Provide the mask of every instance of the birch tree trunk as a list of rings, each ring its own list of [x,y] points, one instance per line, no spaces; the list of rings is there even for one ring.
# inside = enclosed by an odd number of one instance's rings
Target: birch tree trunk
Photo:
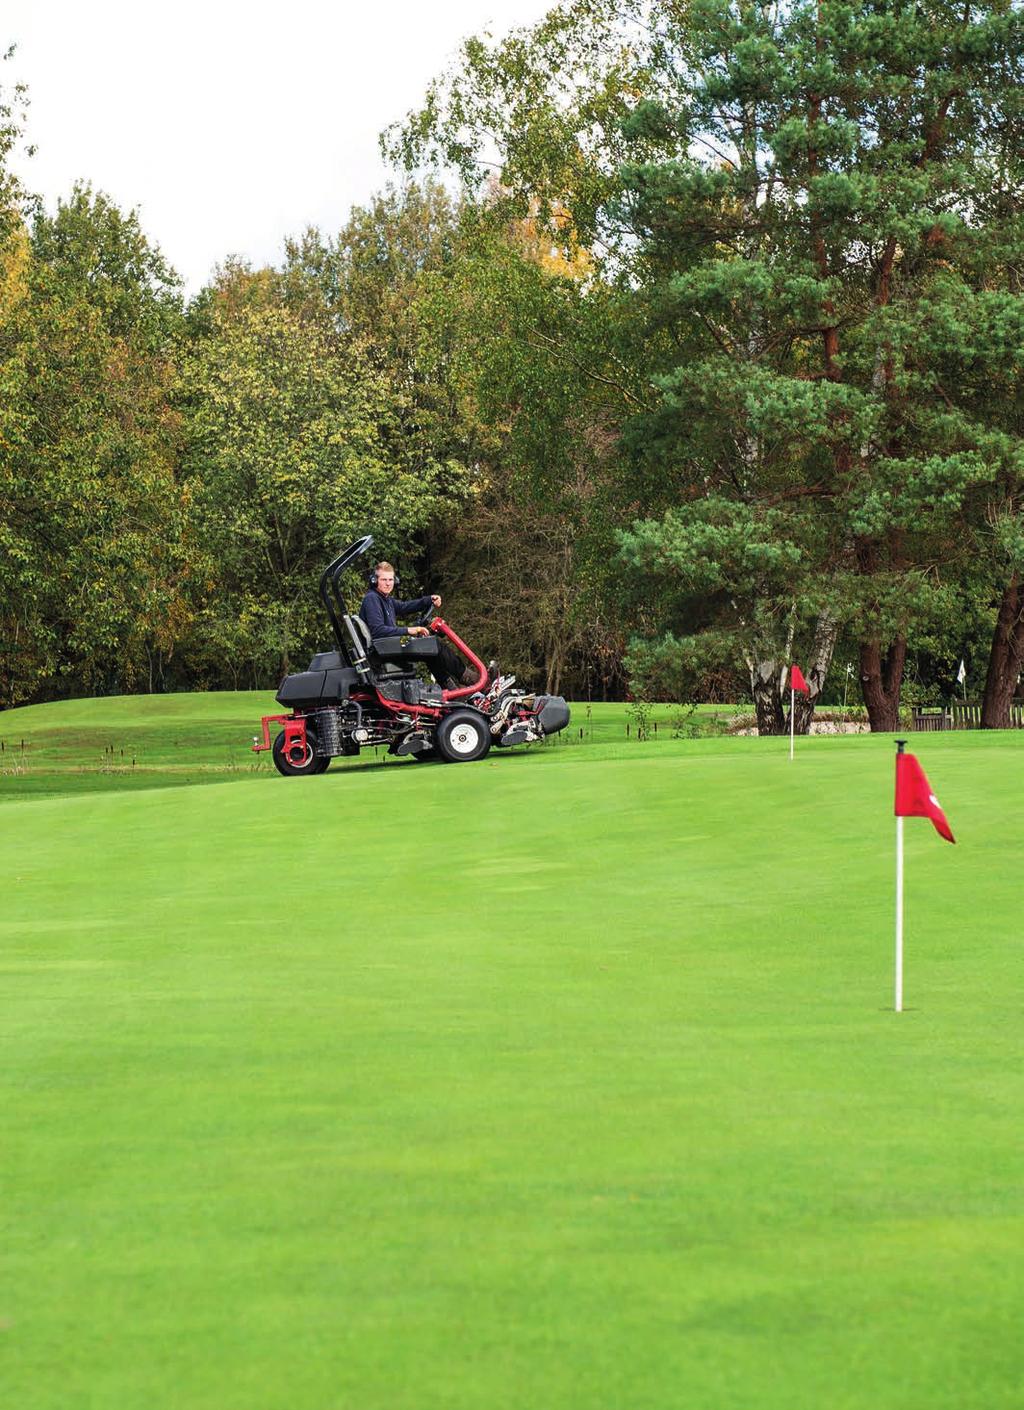
[[[781,692],[782,667],[776,659],[752,658],[747,661],[750,670],[751,690],[756,716],[758,735],[780,735],[786,732],[786,721]]]
[[[794,731],[798,734],[805,734],[809,732],[815,708],[824,686],[831,663],[839,631],[839,620],[830,612],[826,610],[817,619],[809,669],[804,672],[809,689],[809,695],[798,693],[795,698]]]

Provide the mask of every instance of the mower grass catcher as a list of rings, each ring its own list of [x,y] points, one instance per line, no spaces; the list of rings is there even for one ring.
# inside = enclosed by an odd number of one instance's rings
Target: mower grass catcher
[[[569,722],[569,707],[561,697],[529,693],[515,687],[515,678],[486,667],[445,622],[428,611],[420,623],[429,627],[430,635],[372,640],[363,619],[347,612],[338,582],[344,570],[373,546],[368,535],[349,546],[322,574],[319,589],[337,649],[315,655],[307,671],[285,677],[275,699],[291,713],[263,717],[261,737],[254,737],[253,752],[270,749],[276,767],[284,776],[304,776],[324,773],[335,755],[356,756],[364,746],[387,746],[390,754],[455,763],[482,759],[493,745],[504,748],[535,742],[563,729]],[[421,679],[416,667],[438,656],[439,638],[445,638],[477,672],[476,681],[449,690]],[[271,744],[270,725],[283,726]]]

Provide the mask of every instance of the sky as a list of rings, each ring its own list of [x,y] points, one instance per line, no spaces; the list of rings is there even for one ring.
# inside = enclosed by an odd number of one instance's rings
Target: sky
[[[29,86],[28,139],[38,148],[34,157],[18,159],[17,172],[51,209],[76,179],[86,179],[125,208],[137,208],[144,228],[194,293],[227,255],[243,256],[258,265],[280,259],[284,237],[314,224],[329,232],[340,228],[353,204],[364,204],[391,177],[378,152],[379,131],[419,104],[429,81],[447,67],[463,38],[488,28],[496,34],[537,22],[554,0],[319,0],[269,4],[261,0],[179,0],[171,7],[140,0],[35,0],[0,16],[0,52],[16,43],[16,56],[0,70],[4,86],[19,79]]]

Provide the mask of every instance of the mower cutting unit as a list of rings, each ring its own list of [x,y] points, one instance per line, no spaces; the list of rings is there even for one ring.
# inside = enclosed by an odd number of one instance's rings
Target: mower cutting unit
[[[362,619],[347,612],[338,582],[344,570],[373,546],[368,535],[354,543],[329,565],[320,579],[319,594],[327,612],[337,649],[315,655],[307,671],[285,677],[275,699],[291,713],[262,717],[262,737],[253,737],[253,752],[270,749],[276,768],[288,777],[323,773],[333,757],[358,755],[362,747],[386,745],[391,755],[465,763],[485,756],[493,743],[505,748],[542,739],[566,727],[570,710],[561,697],[528,693],[516,688],[513,676],[500,676],[495,666],[486,667],[444,621],[428,612],[421,621],[429,636],[372,638]],[[449,690],[420,678],[416,667],[436,659],[442,636],[477,670],[476,681]],[[271,743],[270,728],[275,723],[283,727]]]

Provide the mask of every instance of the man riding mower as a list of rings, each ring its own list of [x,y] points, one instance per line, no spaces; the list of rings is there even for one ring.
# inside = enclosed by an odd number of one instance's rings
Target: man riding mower
[[[363,598],[358,615],[369,629],[372,642],[392,636],[426,636],[429,628],[419,624],[409,627],[400,626],[397,619],[416,613],[430,613],[430,607],[439,609],[443,603],[439,594],[433,594],[406,601],[398,601],[393,594],[400,581],[392,564],[382,561],[376,565],[369,577],[369,589]],[[476,669],[466,661],[443,640],[439,640],[437,657],[426,660],[426,664],[435,680],[444,687],[454,688],[462,684],[473,684],[476,679]]]
[[[346,548],[324,571],[318,587],[337,649],[314,655],[308,670],[285,677],[275,699],[292,713],[263,717],[261,737],[254,737],[253,752],[270,749],[277,770],[290,777],[324,773],[334,756],[357,756],[363,747],[385,745],[391,755],[466,763],[485,757],[492,744],[502,748],[538,741],[563,729],[569,722],[569,707],[561,697],[525,692],[515,687],[514,678],[489,669],[440,617],[435,617],[432,598],[417,625],[424,631],[373,637],[364,620],[347,612],[339,584],[342,572],[372,547],[373,539],[367,535]],[[417,667],[436,665],[442,643],[464,663],[458,682],[447,687],[421,679]],[[284,726],[271,744],[270,725]]]

